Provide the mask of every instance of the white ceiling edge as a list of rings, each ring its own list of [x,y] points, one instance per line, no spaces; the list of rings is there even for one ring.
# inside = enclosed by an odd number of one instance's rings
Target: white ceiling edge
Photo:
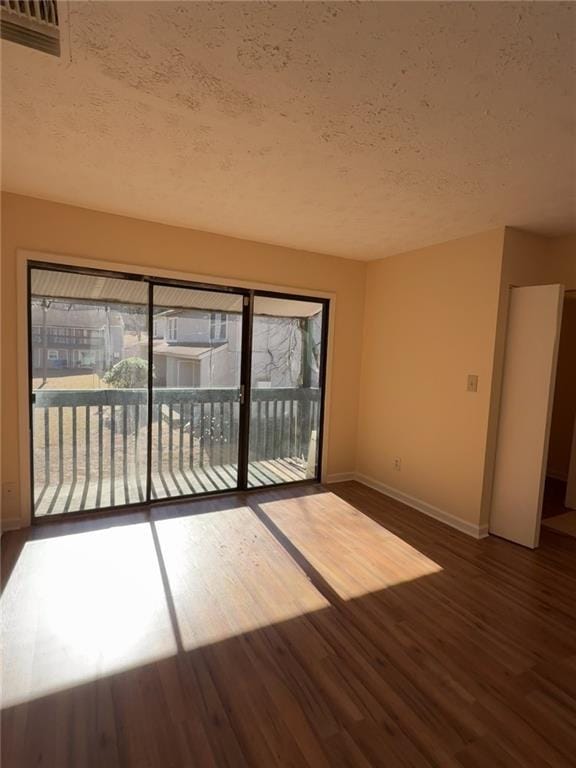
[[[426,241],[412,248],[369,257],[337,254],[331,252],[318,250],[312,251],[278,242],[263,241],[239,235],[199,229],[195,227],[169,220],[145,218],[135,216],[125,212],[104,208],[94,208],[60,199],[37,196],[13,189],[2,188],[2,194],[13,195],[50,204],[59,205],[78,209],[83,211],[126,218],[136,221],[185,230],[205,236],[238,240],[260,246],[267,246],[295,251],[305,254],[325,256],[348,261],[368,263],[377,261],[396,256],[407,255],[414,252],[463,239],[476,237],[491,232],[511,229],[519,231],[548,240],[553,240],[569,237],[576,236],[576,230],[556,235],[546,235],[518,225],[506,224],[492,226],[486,229],[466,232],[446,239],[432,242]]]

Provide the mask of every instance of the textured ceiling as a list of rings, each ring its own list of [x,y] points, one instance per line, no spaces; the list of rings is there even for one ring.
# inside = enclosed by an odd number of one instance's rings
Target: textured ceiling
[[[576,172],[575,5],[551,3],[344,3],[74,2],[69,4],[70,58],[63,60],[3,42],[3,180],[5,189],[92,208],[257,240],[362,259],[379,257],[506,224],[552,235],[574,231]]]

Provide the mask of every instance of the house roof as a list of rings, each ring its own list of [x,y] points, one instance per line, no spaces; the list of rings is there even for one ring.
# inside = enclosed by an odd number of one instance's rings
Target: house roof
[[[202,358],[210,353],[214,353],[223,349],[228,344],[223,344],[211,346],[205,345],[200,346],[190,345],[171,345],[165,342],[154,342],[153,349],[153,354],[180,359],[193,360],[197,360]]]

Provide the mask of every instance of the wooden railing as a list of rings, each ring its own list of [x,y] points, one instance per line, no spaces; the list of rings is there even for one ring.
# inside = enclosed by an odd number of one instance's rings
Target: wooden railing
[[[107,493],[114,506],[116,485],[124,486],[126,499],[130,495],[145,499],[147,452],[147,426],[148,414],[146,389],[103,389],[99,390],[39,390],[35,392],[33,416],[35,486],[38,494],[50,486],[84,484],[87,494],[94,485],[97,489],[95,503],[102,504]],[[217,467],[233,467],[237,464],[240,412],[238,388],[203,389],[170,389],[156,388],[152,410],[152,473],[168,488],[169,478],[179,473]],[[299,457],[305,463],[308,459],[311,435],[318,430],[320,393],[318,389],[275,388],[252,390],[249,462]]]
[[[250,443],[249,460],[254,461],[287,457],[301,457],[307,460],[310,444],[311,434],[318,430],[320,401],[320,390],[316,388],[272,388],[268,389],[253,389],[252,394],[250,428]]]

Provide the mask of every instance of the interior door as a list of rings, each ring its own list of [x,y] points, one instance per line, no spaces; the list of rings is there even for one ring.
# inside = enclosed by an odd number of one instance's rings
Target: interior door
[[[490,527],[491,533],[531,548],[538,547],[540,531],[541,513],[560,331],[564,288],[559,285],[517,287],[511,289],[495,471]]]

